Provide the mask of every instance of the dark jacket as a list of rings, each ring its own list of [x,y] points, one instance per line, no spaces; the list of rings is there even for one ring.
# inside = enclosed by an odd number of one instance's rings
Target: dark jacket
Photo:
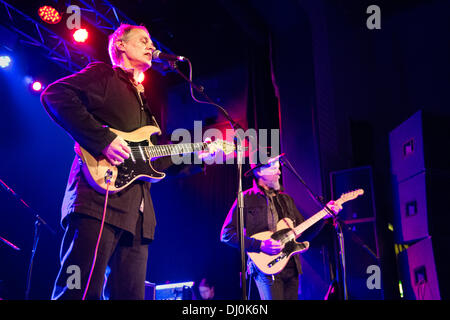
[[[155,125],[151,112],[144,96],[140,95],[129,79],[128,74],[120,68],[100,62],[94,62],[79,72],[59,80],[48,86],[41,96],[41,102],[53,120],[59,124],[73,139],[94,156],[100,156],[103,149],[115,139],[116,135],[110,131],[108,127],[127,132],[135,130],[145,125]],[[142,197],[144,200],[143,225],[143,238],[153,239],[156,222],[150,191],[150,183],[137,181],[119,193],[109,195],[106,216],[106,222],[130,232],[134,234]],[[65,226],[66,216],[73,212],[83,213],[99,219],[102,217],[105,195],[97,192],[88,184],[80,169],[80,158],[75,154],[68,181],[62,208],[62,225]]]
[[[246,251],[253,252],[260,252],[261,241],[250,237],[257,233],[269,230],[267,215],[269,209],[268,200],[263,192],[256,186],[243,192],[244,196],[244,227],[245,225],[244,242]],[[229,211],[221,231],[221,241],[233,247],[239,247],[239,241],[237,225],[237,199]],[[282,212],[278,212],[281,218],[290,218],[296,226],[305,220],[301,213],[298,210],[292,198],[287,194],[283,192],[279,192],[276,196],[281,208]],[[293,259],[297,267],[298,272],[301,273],[301,268],[299,256],[294,254]]]

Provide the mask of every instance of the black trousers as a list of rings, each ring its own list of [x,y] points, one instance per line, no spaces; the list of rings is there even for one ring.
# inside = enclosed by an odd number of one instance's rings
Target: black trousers
[[[134,238],[130,233],[105,223],[102,234],[95,265],[87,293],[86,299],[93,300],[104,299],[103,292],[106,283],[110,300],[143,300],[145,295],[145,283],[148,254],[148,242],[142,241],[142,215],[139,214],[136,225],[136,234]],[[68,224],[61,245],[61,266],[53,290],[52,299],[61,299],[82,300],[91,268],[95,249],[100,229],[101,221],[83,214],[72,213],[69,217]],[[110,272],[106,280],[105,272],[109,265]]]

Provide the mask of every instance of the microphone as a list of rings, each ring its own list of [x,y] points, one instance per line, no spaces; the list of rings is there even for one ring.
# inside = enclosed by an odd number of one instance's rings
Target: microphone
[[[178,56],[173,54],[164,53],[159,50],[155,50],[152,54],[153,59],[165,60],[166,61],[185,61],[186,59],[186,58],[182,56]]]

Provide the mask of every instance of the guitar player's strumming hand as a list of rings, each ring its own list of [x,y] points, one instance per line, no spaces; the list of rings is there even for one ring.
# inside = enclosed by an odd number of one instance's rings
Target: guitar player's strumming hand
[[[284,247],[284,246],[279,240],[275,240],[271,238],[270,238],[261,242],[261,245],[260,250],[265,253],[271,255],[275,255],[281,252],[281,251]]]
[[[211,138],[206,138],[204,142],[208,144],[208,148],[205,150],[200,151],[196,153],[196,155],[203,163],[208,164],[212,164],[214,161],[218,148],[213,144],[212,143]]]
[[[102,152],[105,156],[106,158],[112,165],[117,166],[124,162],[124,160],[129,158],[131,151],[126,142],[119,136],[117,136]]]

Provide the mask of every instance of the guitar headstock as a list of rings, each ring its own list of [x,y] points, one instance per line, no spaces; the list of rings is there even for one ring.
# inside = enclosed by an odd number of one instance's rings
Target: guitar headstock
[[[342,204],[348,201],[355,199],[360,196],[364,194],[364,190],[362,189],[358,189],[353,191],[340,195],[342,196],[336,201]]]

